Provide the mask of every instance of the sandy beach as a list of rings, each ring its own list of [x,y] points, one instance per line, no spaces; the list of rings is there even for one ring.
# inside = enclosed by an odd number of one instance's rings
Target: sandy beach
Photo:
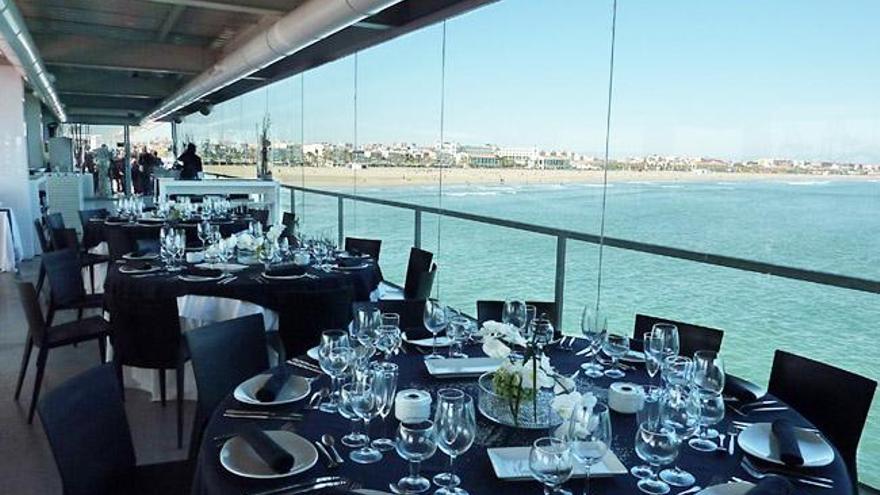
[[[273,167],[272,172],[275,179],[287,184],[311,187],[338,187],[351,186],[356,182],[359,187],[393,187],[435,184],[440,180],[440,168],[406,168],[386,167],[355,170],[345,168],[315,167]],[[603,171],[571,170],[496,169],[474,169],[452,168],[442,170],[443,183],[449,185],[557,184],[566,183],[603,183]],[[774,174],[760,173],[717,173],[608,171],[608,182],[683,182],[706,181],[724,182],[743,181],[785,181],[880,180],[880,175],[845,176],[841,175]],[[251,178],[256,176],[256,168],[252,166],[206,166],[205,172]]]

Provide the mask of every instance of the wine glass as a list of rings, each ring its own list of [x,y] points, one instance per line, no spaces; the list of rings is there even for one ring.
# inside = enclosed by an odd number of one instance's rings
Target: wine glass
[[[352,404],[351,399],[354,392],[355,383],[346,383],[341,387],[340,401],[338,407],[338,412],[345,418],[350,420],[351,424],[351,431],[341,438],[341,443],[347,447],[356,448],[362,447],[366,441],[366,436],[358,431],[358,426],[360,423],[360,417],[356,414],[352,408]]]
[[[449,472],[436,475],[432,481],[442,489],[435,491],[435,495],[468,495],[467,491],[459,487],[461,480],[455,473],[454,466],[455,458],[467,452],[473,444],[476,434],[476,425],[474,403],[473,398],[457,388],[446,388],[438,391],[438,401],[434,419],[436,441],[440,450],[449,456]]]
[[[275,258],[276,255],[275,250],[275,246],[273,242],[266,238],[264,238],[262,242],[258,258],[263,265],[264,271],[268,271],[271,264]]]
[[[211,231],[211,224],[206,220],[197,224],[197,235],[200,240],[202,244],[202,248],[205,249],[208,238],[209,239]]]
[[[701,350],[694,353],[693,362],[693,383],[702,390],[715,394],[719,394],[723,391],[725,383],[725,368],[723,360],[718,352],[710,350]]]
[[[463,316],[455,316],[450,319],[447,331],[447,336],[450,340],[450,344],[448,358],[465,358],[469,356],[462,351],[463,344],[469,337],[469,326],[470,320]]]
[[[437,443],[435,437],[434,424],[431,420],[419,422],[401,422],[398,429],[396,448],[399,456],[409,462],[409,475],[400,479],[394,487],[396,492],[410,494],[422,493],[430,489],[431,484],[429,480],[419,474],[421,462],[433,456],[437,449]]]
[[[670,356],[665,358],[661,369],[661,376],[662,380],[667,386],[674,387],[682,387],[690,385],[693,375],[693,360],[687,356]]]
[[[397,349],[401,342],[401,331],[399,327],[400,317],[397,313],[382,313],[380,317],[381,322],[377,330],[377,337],[375,342],[376,348],[385,354],[385,359],[388,360],[393,352]]]
[[[701,407],[698,395],[688,387],[671,386],[667,388],[661,400],[661,421],[664,428],[669,428],[681,442],[695,434],[699,428]],[[661,479],[668,484],[679,487],[689,487],[695,483],[695,477],[675,464],[671,469],[664,469],[660,474]]]
[[[354,358],[354,352],[350,345],[348,334],[340,330],[327,330],[322,333],[319,351],[319,364],[322,370],[331,376],[331,395],[320,405],[320,410],[332,413],[337,411],[340,392],[340,379]]]
[[[722,395],[703,390],[699,390],[695,393],[699,396],[700,408],[699,432],[697,436],[689,440],[688,445],[694,449],[703,452],[713,452],[719,449],[719,446],[711,440],[718,437],[718,432],[710,427],[717,424],[724,418],[725,410],[724,400]]]
[[[592,378],[598,378],[604,375],[604,368],[597,360],[598,354],[603,347],[607,333],[607,317],[595,309],[593,305],[588,304],[584,309],[581,320],[581,331],[591,351],[590,359],[587,363],[583,363],[581,367],[587,377]]]
[[[526,315],[525,322],[521,330],[521,335],[528,341],[532,340],[534,327],[534,323],[538,315],[536,306],[528,304],[525,305]]]
[[[553,339],[555,333],[555,329],[549,318],[542,314],[541,316],[534,319],[531,324],[531,333],[532,337],[537,344],[543,347],[550,343]]]
[[[517,328],[521,331],[525,328],[528,322],[527,319],[528,317],[526,305],[525,301],[515,300],[505,300],[502,310],[502,323],[509,324]]]
[[[618,379],[625,377],[625,372],[619,368],[619,359],[625,355],[629,350],[629,337],[622,335],[609,333],[602,348],[605,353],[610,356],[612,360],[612,364],[611,368],[605,371],[604,375],[610,378]]]
[[[662,341],[661,351],[664,357],[675,356],[679,354],[680,350],[680,340],[678,328],[675,324],[661,322],[653,325],[652,328],[652,334]]]
[[[647,372],[652,381],[659,371],[663,357],[663,340],[657,335],[652,332],[645,332],[643,335],[643,350]]]
[[[600,461],[606,454],[610,448],[612,437],[612,431],[609,410],[606,405],[599,403],[592,407],[581,406],[575,409],[570,418],[568,437],[572,455],[586,467],[584,495],[589,495],[589,489],[590,473],[592,465]]]
[[[560,493],[559,486],[570,478],[573,468],[573,460],[570,446],[566,441],[553,437],[544,437],[536,440],[532,445],[529,456],[529,466],[533,477],[543,485],[545,495],[550,495]]]
[[[358,377],[353,381],[354,387],[349,391],[352,410],[364,421],[364,429],[365,441],[361,448],[351,452],[349,456],[352,461],[361,464],[369,464],[377,462],[383,458],[382,453],[371,445],[369,433],[370,421],[377,415],[381,406],[380,401],[384,393],[381,388],[385,386],[382,382],[388,378],[375,375],[369,370]]]
[[[426,356],[425,359],[443,359],[443,356],[437,353],[437,335],[447,327],[448,321],[446,308],[437,300],[430,299],[425,301],[425,305],[423,317],[423,321],[424,325],[433,336],[432,349],[432,353]]]
[[[399,374],[399,369],[397,364],[386,362],[375,362],[370,367],[374,377],[373,381],[374,393],[378,402],[378,414],[381,418],[382,431],[383,435],[379,438],[372,441],[372,446],[382,452],[389,451],[394,449],[394,441],[386,436],[387,430],[387,417],[390,413],[394,405],[394,401],[396,393]]]
[[[680,444],[680,439],[671,428],[664,427],[662,422],[646,422],[640,423],[635,440],[635,449],[637,456],[649,465],[650,475],[638,481],[637,486],[641,492],[653,495],[664,495],[670,491],[669,485],[657,477],[657,468],[673,463],[678,455]]]
[[[648,423],[652,428],[661,422],[661,414],[660,407],[662,395],[664,391],[658,387],[649,385],[644,387],[644,399],[642,408],[636,413],[637,425]],[[655,475],[651,466],[644,464],[634,466],[630,469],[630,473],[635,477],[639,479],[648,478]]]

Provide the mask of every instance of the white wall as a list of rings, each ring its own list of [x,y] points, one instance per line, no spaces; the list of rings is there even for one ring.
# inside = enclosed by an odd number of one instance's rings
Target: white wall
[[[24,115],[24,100],[23,81],[13,67],[0,64],[0,93],[2,100],[0,107],[0,202],[14,211],[22,239],[22,249],[25,257],[31,257],[34,253],[34,231],[31,221],[28,174],[28,162]]]
[[[43,149],[44,145],[43,126],[41,108],[41,103],[37,97],[32,94],[28,93],[25,96],[25,111],[27,142],[27,149],[29,168],[41,168],[45,166]]]

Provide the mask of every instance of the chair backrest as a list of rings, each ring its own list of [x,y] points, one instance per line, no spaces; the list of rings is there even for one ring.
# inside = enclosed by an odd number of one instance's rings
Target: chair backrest
[[[269,214],[269,209],[252,209],[254,210],[249,210],[249,214],[255,221],[259,221],[264,227],[267,226]]]
[[[108,253],[111,261],[115,261],[120,259],[126,254],[134,251],[135,245],[132,238],[123,226],[113,226],[105,225],[104,230],[104,236],[108,245]]]
[[[478,300],[476,304],[478,325],[481,327],[484,322],[489,320],[500,321],[502,320],[504,301],[496,300]],[[531,305],[536,307],[537,316],[546,315],[553,325],[555,330],[559,331],[557,309],[556,303],[552,301],[526,301],[526,305]]]
[[[63,383],[47,394],[37,407],[40,418],[60,474],[65,495],[97,495],[120,493],[135,466],[135,454],[122,400],[119,382],[112,366],[107,364],[89,370]]]
[[[51,300],[54,305],[64,306],[84,299],[86,295],[78,253],[73,249],[62,249],[42,254],[42,263],[45,269],[50,288]]]
[[[431,270],[426,272],[419,272],[415,277],[414,287],[410,292],[404,291],[404,297],[408,299],[423,300],[430,298],[435,277],[437,270],[437,265],[433,264]]]
[[[430,336],[430,333],[424,328],[424,320],[425,300],[406,299],[404,300],[380,300],[377,305],[382,313],[397,313],[400,317],[400,325],[402,330],[407,332],[409,338],[420,338]]]
[[[181,355],[182,338],[176,297],[143,297],[114,292],[105,296],[109,304],[111,333],[114,352],[114,360],[124,365],[156,369],[171,369],[176,367]]]
[[[78,215],[79,213],[80,222],[84,228],[91,219],[98,218],[105,218],[109,216],[109,211],[103,207],[99,209],[79,210]]]
[[[66,228],[66,226],[62,214],[57,212],[47,215],[47,225],[50,230],[58,229],[58,230]]]
[[[858,480],[856,464],[857,450],[877,384],[874,380],[804,357],[776,349],[767,392],[778,397],[800,413],[813,424],[836,446],[848,468],[854,485]]]
[[[278,297],[282,304],[279,316],[279,334],[286,356],[291,357],[303,354],[311,347],[319,344],[321,332],[330,329],[346,329],[353,318],[351,312],[353,293],[351,286],[344,285],[336,288],[314,288],[292,291],[286,291]]]
[[[424,283],[421,279],[423,278],[421,274],[430,271],[433,259],[433,254],[428,251],[413,247],[410,251],[404,287],[404,297],[409,298],[416,298],[415,295],[419,288],[420,283]]]
[[[291,212],[283,212],[282,219],[282,224],[286,227],[289,234],[293,232],[296,221],[296,217],[295,213]]]
[[[361,253],[370,255],[374,261],[378,262],[380,254],[382,241],[378,240],[361,238],[347,237],[345,239],[344,246],[345,250],[349,252],[353,250],[357,251]]]
[[[40,219],[34,220],[34,224],[37,236],[40,246],[42,252],[50,252],[53,248],[50,242],[45,228]]]
[[[46,324],[39,301],[38,295],[33,284],[29,283],[16,283],[21,301],[23,311],[27,320],[29,333],[35,343],[38,345],[43,341],[46,334],[45,331]]]
[[[198,402],[194,424],[194,438],[197,444],[205,423],[221,401],[243,381],[267,369],[269,365],[266,334],[262,315],[257,314],[211,324],[184,333],[190,354],[198,392]]]
[[[644,333],[650,332],[656,323],[672,323],[678,328],[680,344],[679,355],[691,357],[696,351],[704,350],[720,351],[724,334],[722,330],[648,315],[636,314],[633,332],[633,338],[640,341],[644,338]]]

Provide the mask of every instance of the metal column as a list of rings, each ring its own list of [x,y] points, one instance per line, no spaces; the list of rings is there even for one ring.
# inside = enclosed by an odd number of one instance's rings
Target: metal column
[[[131,169],[131,154],[130,131],[130,127],[127,123],[124,127],[124,140],[125,162],[123,167],[124,175],[124,192],[127,196],[133,194]]]
[[[342,197],[338,197],[338,247],[344,246],[344,201]]]
[[[172,120],[171,125],[172,152],[175,161],[179,155],[178,150],[178,124]]]
[[[567,237],[560,235],[557,238],[556,260],[555,283],[555,292],[554,297],[556,304],[557,317],[556,321],[561,325],[563,312],[565,276],[566,270],[566,243]]]
[[[414,212],[414,247],[421,248],[422,212],[417,208]]]

